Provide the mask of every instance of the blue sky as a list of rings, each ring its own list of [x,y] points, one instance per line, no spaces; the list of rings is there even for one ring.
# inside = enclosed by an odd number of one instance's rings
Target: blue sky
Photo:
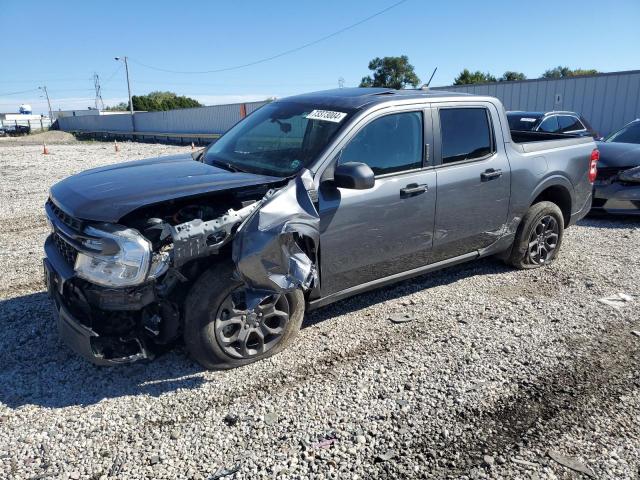
[[[146,68],[141,63],[170,70],[189,71],[212,70],[247,63],[306,44],[356,22],[399,1],[395,0],[348,1],[344,0],[303,1],[284,0],[258,1],[119,1],[16,1],[4,0],[0,9],[0,27],[3,49],[0,59],[0,111],[15,111],[20,103],[31,103],[37,112],[46,112],[46,104],[36,87],[47,84],[54,109],[83,108],[93,104],[93,72],[100,74],[104,101],[109,105],[127,99],[124,70],[113,56],[129,55],[133,94],[144,94],[154,90],[170,90],[197,98],[205,104],[228,103],[337,87],[341,76],[346,86],[356,86],[368,72],[367,65],[372,57],[406,54],[424,82],[437,65],[438,71],[431,85],[449,85],[462,68],[486,70],[498,76],[506,70],[517,70],[534,79],[547,69],[559,65],[611,71],[640,69],[640,0],[525,1],[434,1],[408,0],[385,13],[318,44],[268,62],[231,71],[205,74],[169,74]]]

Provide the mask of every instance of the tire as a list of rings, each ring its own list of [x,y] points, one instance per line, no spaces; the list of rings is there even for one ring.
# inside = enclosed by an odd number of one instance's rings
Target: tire
[[[550,264],[557,256],[561,247],[564,229],[564,218],[561,210],[555,203],[544,201],[531,206],[519,225],[510,254],[506,261],[507,264],[520,269],[527,269],[538,268]]]
[[[234,269],[232,263],[223,263],[204,272],[192,287],[185,302],[185,314],[184,337],[186,347],[191,357],[207,369],[229,369],[245,365],[272,356],[287,347],[298,333],[304,316],[305,300],[300,289],[287,294],[269,296],[257,309],[260,315],[240,315],[243,310],[244,288],[243,283],[233,278]]]

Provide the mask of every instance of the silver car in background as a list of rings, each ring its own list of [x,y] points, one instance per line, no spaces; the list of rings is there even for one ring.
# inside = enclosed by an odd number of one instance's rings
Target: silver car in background
[[[594,138],[599,136],[593,129],[587,120],[576,112],[566,111],[535,112],[529,111],[508,111],[507,116],[510,130],[515,131],[523,131],[538,132],[579,136],[590,136]]]

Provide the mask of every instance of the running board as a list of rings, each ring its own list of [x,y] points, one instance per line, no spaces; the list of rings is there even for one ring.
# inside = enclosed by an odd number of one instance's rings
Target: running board
[[[378,279],[337,292],[308,302],[307,307],[307,311],[311,311],[315,309],[355,295],[379,288],[404,280],[472,260],[480,257],[480,253],[477,251],[462,255],[407,271]]]

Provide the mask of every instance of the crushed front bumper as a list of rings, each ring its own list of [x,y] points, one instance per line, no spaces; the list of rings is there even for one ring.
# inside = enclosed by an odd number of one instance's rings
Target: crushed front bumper
[[[100,335],[87,319],[78,311],[94,308],[87,303],[80,310],[77,305],[78,298],[75,306],[67,300],[71,290],[74,277],[72,269],[58,250],[51,236],[45,242],[46,258],[43,259],[44,280],[49,295],[53,302],[54,314],[60,339],[70,348],[79,355],[97,365],[117,365],[152,358],[154,354],[148,350],[142,340],[135,336],[119,336],[107,337]]]
[[[100,338],[98,334],[78,321],[69,313],[63,305],[55,309],[55,316],[57,320],[57,325],[59,337],[64,341],[66,345],[79,355],[97,365],[115,365],[133,362],[139,360],[149,358],[148,354],[139,341],[131,340],[139,345],[138,352],[131,355],[120,357],[116,356],[112,357],[107,357],[97,349],[93,342]]]
[[[592,211],[612,214],[633,215],[640,215],[640,184],[632,184],[617,182],[596,184],[594,190],[594,197]]]

